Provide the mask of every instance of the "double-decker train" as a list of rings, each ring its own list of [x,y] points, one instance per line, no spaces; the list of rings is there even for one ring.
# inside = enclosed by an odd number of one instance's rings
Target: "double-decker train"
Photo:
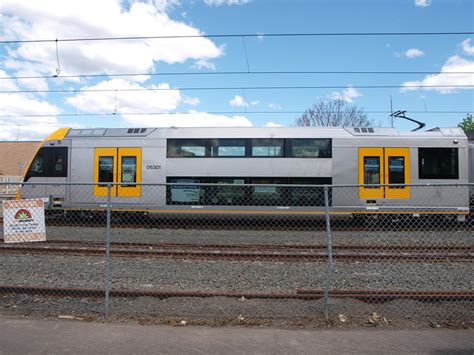
[[[21,198],[50,198],[54,205],[66,209],[101,209],[107,200],[108,184],[114,209],[129,211],[150,211],[160,213],[176,213],[193,211],[219,213],[234,213],[254,211],[260,213],[298,213],[324,211],[325,203],[322,185],[341,186],[330,190],[331,209],[354,213],[399,208],[414,214],[421,210],[454,215],[461,219],[469,212],[469,188],[466,184],[473,180],[472,148],[464,132],[459,128],[436,128],[420,132],[400,132],[393,128],[292,127],[234,128],[151,128],[59,129],[44,140],[27,169],[21,191]],[[447,184],[451,186],[433,186],[424,188],[419,185]],[[76,183],[91,183],[95,185],[75,185]],[[291,185],[306,185],[300,188]]]

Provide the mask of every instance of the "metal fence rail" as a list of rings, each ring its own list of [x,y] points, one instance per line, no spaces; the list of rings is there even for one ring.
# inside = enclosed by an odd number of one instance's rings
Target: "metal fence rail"
[[[360,200],[360,186],[189,184],[96,185],[90,184],[23,184],[22,192],[42,200],[45,205],[13,209],[5,199],[7,209],[1,234],[0,312],[51,315],[70,315],[76,317],[106,317],[159,319],[171,322],[180,319],[218,320],[232,324],[255,324],[284,319],[295,322],[312,321],[382,325],[415,322],[434,324],[445,322],[471,322],[474,318],[474,233],[474,229],[468,206],[470,185],[409,185],[409,199]],[[24,227],[37,221],[41,213],[45,214],[46,242],[27,243]],[[13,184],[0,183],[0,189]]]

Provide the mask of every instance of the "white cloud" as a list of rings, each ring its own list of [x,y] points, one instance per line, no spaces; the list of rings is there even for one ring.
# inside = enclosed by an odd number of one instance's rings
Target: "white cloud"
[[[431,0],[415,0],[415,6],[420,7],[427,7],[431,5]]]
[[[349,86],[349,87],[341,92],[335,92],[331,94],[331,98],[335,99],[339,99],[352,103],[354,98],[361,96],[361,94],[355,89]]]
[[[57,107],[43,100],[38,99],[31,94],[15,93],[0,93],[0,116],[16,116],[14,117],[0,117],[0,140],[26,139],[31,140],[40,140],[57,128],[53,126],[58,125],[58,121],[55,115],[62,111]],[[0,90],[18,90],[18,87],[13,80],[0,80]],[[39,114],[52,116],[32,117],[26,115]],[[5,77],[9,76],[4,71],[0,70],[0,76]]]
[[[255,106],[259,104],[261,102],[258,100],[254,100],[249,103],[245,101],[243,97],[239,95],[235,95],[234,98],[229,101],[229,103],[231,106],[238,107],[244,107]]]
[[[197,28],[169,18],[165,11],[171,6],[177,5],[178,1],[170,0],[159,0],[143,2],[135,1],[130,2],[129,7],[124,7],[125,2],[118,0],[90,0],[74,1],[52,0],[33,1],[21,0],[1,0],[0,5],[0,30],[3,39],[71,38],[84,37],[124,37],[150,35],[161,36],[186,35],[201,35]],[[98,73],[151,72],[159,61],[171,64],[184,62],[188,60],[207,61],[223,55],[223,49],[206,38],[191,38],[113,41],[59,42],[59,57],[63,75],[73,74]],[[24,43],[11,50],[10,57],[24,64],[28,63],[35,68],[37,72],[46,75],[54,74],[57,64],[55,43]]]
[[[268,122],[265,127],[282,127],[282,125],[277,123],[272,122]]]
[[[212,114],[193,110],[188,111],[190,112],[175,114],[151,115],[142,115],[138,116],[132,115],[122,115],[125,122],[135,125],[151,127],[233,127],[250,127],[252,124],[249,119],[243,116],[230,116]]]
[[[471,39],[467,39],[461,42],[461,46],[464,52],[469,55],[474,55],[474,46],[471,46],[470,43]]]
[[[19,89],[14,80],[5,79],[1,79],[3,80],[0,80],[0,90],[6,91],[9,90],[17,90]],[[0,69],[0,76],[3,77],[9,77],[9,75],[4,71]]]
[[[410,48],[412,49],[408,49],[405,53],[405,56],[408,58],[414,58],[424,56],[425,53],[423,51],[416,48]]]
[[[196,63],[193,64],[193,68],[199,69],[203,69],[216,70],[215,64],[205,59],[200,59],[194,62]]]
[[[204,3],[209,6],[220,6],[225,5],[229,6],[238,5],[243,5],[248,3],[252,0],[204,0]]]
[[[93,86],[82,88],[93,90],[104,90],[127,89],[131,91],[117,91],[117,94],[113,91],[102,92],[98,91],[81,92],[73,96],[66,99],[67,103],[75,107],[78,111],[92,113],[111,113],[117,111],[118,113],[133,112],[165,112],[176,109],[182,99],[181,95],[179,90],[159,90],[139,91],[142,89],[170,89],[169,84],[163,83],[156,85],[142,86],[137,83],[132,82],[122,79],[114,79],[103,81]]]
[[[410,81],[403,83],[404,88],[401,89],[402,92],[411,91],[420,89],[420,86],[435,86],[458,85],[474,85],[474,78],[472,74],[457,74],[443,75],[441,73],[452,72],[474,72],[474,61],[467,60],[459,56],[456,55],[449,58],[446,63],[442,67],[440,74],[427,75],[423,80],[417,81]],[[430,90],[439,92],[443,94],[453,93],[461,89],[473,89],[468,87],[464,88],[456,88],[426,87],[422,90]]]
[[[271,103],[267,106],[271,109],[274,110],[278,110],[282,109],[282,106],[280,104],[276,103]]]
[[[193,106],[197,106],[200,102],[200,99],[196,97],[192,97],[184,96],[183,98],[183,102],[186,104]]]
[[[236,95],[235,94],[234,98],[229,101],[229,103],[231,106],[240,107],[248,107],[249,105],[243,98],[242,96]]]

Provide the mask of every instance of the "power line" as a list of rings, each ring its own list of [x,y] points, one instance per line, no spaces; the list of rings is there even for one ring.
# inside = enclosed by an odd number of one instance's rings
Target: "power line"
[[[442,75],[472,75],[474,72],[470,71],[443,72],[435,71],[313,71],[232,71],[208,72],[174,72],[152,73],[127,73],[105,74],[91,74],[69,75],[49,75],[27,76],[0,76],[0,80],[46,79],[75,78],[119,77],[148,76],[186,76],[229,75],[295,75],[300,74],[304,75],[319,74],[317,75],[329,74],[333,75],[340,74],[349,75],[353,74],[364,75],[425,75],[433,74]]]
[[[346,89],[349,87],[356,89],[365,89],[400,88],[411,89],[434,88],[469,88],[474,87],[474,84],[455,84],[451,85],[349,85],[313,86],[256,86],[246,87],[240,86],[218,87],[187,87],[165,88],[128,88],[106,89],[59,89],[37,90],[0,90],[0,94],[11,93],[67,93],[96,92],[129,92],[152,91],[200,91],[223,90],[296,90],[319,89]]]
[[[77,117],[82,116],[86,117],[91,116],[114,116],[127,115],[131,116],[150,115],[194,115],[203,113],[208,114],[226,114],[230,115],[243,114],[301,114],[305,111],[204,111],[202,112],[113,112],[91,113],[72,113],[50,114],[35,114],[13,115],[0,115],[0,118],[12,118],[29,117],[33,118],[40,117]],[[406,111],[415,114],[464,114],[473,112],[472,108],[471,110],[459,111]],[[371,114],[388,114],[391,112],[382,110],[380,111],[364,111],[364,113]],[[329,111],[327,112],[323,112],[324,114],[337,113],[333,111]],[[350,114],[350,112],[343,112],[343,114]],[[18,124],[13,124],[11,125],[15,126]]]
[[[50,39],[13,40],[4,40],[0,41],[0,44],[42,43],[55,42],[74,42],[97,41],[135,40],[169,39],[194,38],[234,38],[241,37],[245,38],[278,37],[319,37],[330,36],[334,37],[359,36],[431,36],[464,35],[472,35],[474,32],[470,31],[462,31],[458,32],[325,32],[303,33],[273,33],[263,34],[259,33],[227,34],[204,34],[194,35],[142,36],[107,37],[92,37],[72,38],[58,39],[60,38]]]

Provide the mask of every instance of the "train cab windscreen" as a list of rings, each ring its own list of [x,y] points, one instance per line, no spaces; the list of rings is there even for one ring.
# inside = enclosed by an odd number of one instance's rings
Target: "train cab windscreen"
[[[68,147],[41,147],[32,162],[25,176],[25,182],[34,177],[67,177],[68,153]]]

